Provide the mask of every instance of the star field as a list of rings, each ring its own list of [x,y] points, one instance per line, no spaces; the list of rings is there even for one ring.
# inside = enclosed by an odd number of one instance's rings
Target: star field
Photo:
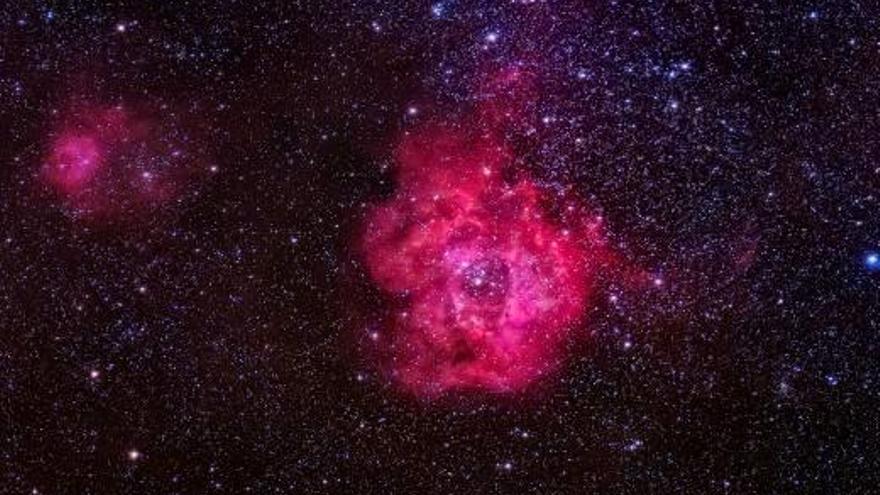
[[[0,17],[0,494],[371,493],[621,493],[875,493],[880,485],[880,348],[880,113],[880,10],[865,2],[484,1],[440,0],[424,2],[6,2]]]

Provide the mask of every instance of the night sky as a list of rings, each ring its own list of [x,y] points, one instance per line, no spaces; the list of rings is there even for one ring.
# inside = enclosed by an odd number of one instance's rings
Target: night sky
[[[350,493],[362,494],[663,494],[876,493],[880,484],[880,214],[880,11],[869,2],[543,1],[34,2],[22,0],[0,8],[0,494]]]

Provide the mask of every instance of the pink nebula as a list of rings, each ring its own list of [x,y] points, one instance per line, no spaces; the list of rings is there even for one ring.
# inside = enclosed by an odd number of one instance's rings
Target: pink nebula
[[[98,144],[94,137],[74,135],[60,136],[53,147],[50,159],[51,166],[47,169],[47,175],[50,182],[66,193],[75,193],[86,187],[102,166],[103,158]]]
[[[395,381],[417,396],[431,398],[450,391],[516,392],[524,389],[558,367],[564,342],[570,338],[584,314],[596,273],[605,256],[597,217],[588,214],[583,206],[572,200],[548,209],[547,204],[554,202],[528,177],[511,180],[502,177],[512,158],[510,150],[494,137],[462,127],[431,126],[405,136],[396,152],[397,191],[393,197],[369,210],[360,239],[367,272],[381,288],[404,301],[390,323],[389,370]]]
[[[178,197],[188,179],[197,168],[204,168],[205,156],[193,146],[184,126],[175,118],[164,117],[159,113],[122,105],[112,106],[94,104],[73,106],[65,111],[49,142],[41,173],[45,183],[51,187],[67,209],[79,218],[94,219],[130,219]]]

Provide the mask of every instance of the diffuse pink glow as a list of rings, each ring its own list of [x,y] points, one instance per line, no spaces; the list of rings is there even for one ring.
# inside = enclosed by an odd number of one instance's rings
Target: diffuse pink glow
[[[44,182],[52,188],[67,208],[81,218],[94,219],[117,219],[152,210],[179,196],[194,170],[206,167],[204,154],[192,149],[179,122],[126,106],[80,105],[68,109],[50,141],[41,174]]]
[[[59,137],[54,143],[49,160],[50,165],[46,171],[48,180],[62,191],[68,194],[76,194],[86,187],[103,165],[104,159],[98,142],[93,136],[65,135]]]

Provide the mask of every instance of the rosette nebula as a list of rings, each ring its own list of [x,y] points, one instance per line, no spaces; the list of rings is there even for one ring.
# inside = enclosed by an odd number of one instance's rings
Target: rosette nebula
[[[585,310],[595,275],[604,257],[598,217],[593,216],[578,202],[549,195],[524,174],[510,173],[512,154],[504,144],[492,136],[435,125],[404,137],[396,152],[396,195],[370,209],[363,229],[361,246],[367,270],[377,285],[401,302],[391,321],[387,352],[389,372],[399,385],[421,397],[432,397],[451,391],[516,392],[524,389],[559,365],[563,344],[577,328]]]

